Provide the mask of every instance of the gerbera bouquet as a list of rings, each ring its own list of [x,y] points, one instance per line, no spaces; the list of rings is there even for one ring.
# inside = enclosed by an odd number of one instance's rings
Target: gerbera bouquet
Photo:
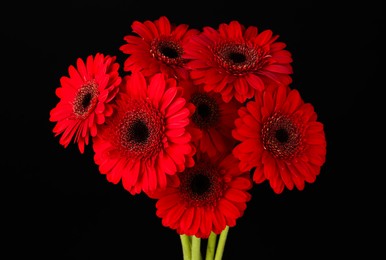
[[[69,65],[68,76],[62,76],[56,94],[60,100],[50,112],[50,121],[55,123],[53,130],[55,136],[60,136],[60,144],[66,147],[72,142],[77,143],[80,153],[84,153],[85,146],[91,144],[94,154],[94,161],[109,182],[120,185],[132,195],[143,193],[155,201],[156,213],[164,226],[175,230],[181,239],[183,259],[222,259],[228,229],[235,226],[238,219],[242,217],[252,197],[250,191],[254,186],[267,180],[274,193],[281,194],[285,188],[303,190],[306,183],[313,183],[326,159],[326,142],[323,124],[317,120],[317,115],[312,105],[303,101],[299,92],[291,86],[292,58],[284,43],[270,30],[260,31],[254,26],[246,27],[237,21],[220,24],[217,29],[207,26],[200,29],[189,28],[187,24],[172,24],[165,15],[154,21],[134,21],[131,26],[132,31],[124,37],[120,50],[125,58],[123,66],[118,63],[116,57],[100,53],[89,55],[86,59],[78,58],[76,65]],[[201,249],[201,239],[207,239],[206,250]]]

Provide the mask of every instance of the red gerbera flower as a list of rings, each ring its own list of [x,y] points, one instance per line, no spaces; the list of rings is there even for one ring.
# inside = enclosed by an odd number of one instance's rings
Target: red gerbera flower
[[[114,116],[110,118],[102,132],[93,141],[95,154],[94,158],[99,167],[100,172],[107,175],[107,179],[115,184],[122,180],[123,186],[132,194],[136,194],[142,191],[148,192],[160,188],[164,188],[167,183],[166,175],[172,175],[194,165],[193,156],[195,149],[191,142],[191,135],[185,130],[194,109],[182,96],[182,91],[176,84],[176,80],[172,78],[167,79],[160,73],[152,76],[148,84],[142,73],[138,72],[124,78],[124,88],[116,98],[117,112]]]
[[[228,226],[231,227],[236,225],[236,220],[242,216],[246,208],[246,204],[251,198],[249,190],[252,186],[252,181],[248,172],[241,173],[238,167],[238,161],[231,153],[224,157],[210,158],[206,155],[197,151],[196,162],[193,168],[188,168],[183,172],[173,176],[179,180],[175,182],[175,185],[168,185],[165,190],[157,191],[149,196],[156,199],[157,216],[161,218],[163,225],[175,230],[180,234],[190,235],[194,235],[199,238],[208,238],[211,232],[219,234]]]
[[[295,185],[298,190],[303,190],[305,182],[310,183],[314,182],[325,160],[326,152],[326,142],[323,124],[317,121],[317,115],[312,105],[303,101],[298,91],[287,86],[269,87],[263,93],[257,92],[256,100],[248,102],[246,106],[239,109],[239,117],[235,122],[236,127],[232,132],[233,136],[241,142],[233,149],[234,155],[240,159],[240,167],[241,171],[253,170],[253,179],[255,183],[262,183],[266,178],[276,193],[281,193],[286,186],[291,191]]]
[[[117,94],[121,80],[118,72],[119,64],[115,62],[116,57],[97,53],[95,56],[89,55],[85,63],[81,58],[77,58],[77,67],[69,66],[69,77],[63,76],[60,80],[61,86],[56,89],[56,94],[60,99],[59,103],[50,112],[50,116],[49,120],[56,123],[53,131],[57,137],[61,133],[60,144],[67,148],[72,139],[77,142],[80,152],[83,153],[85,145],[89,143],[90,136],[97,136],[98,126],[104,123],[107,117],[111,116],[113,112],[111,102]]]
[[[184,95],[187,100],[195,106],[195,111],[191,118],[191,122],[188,128],[192,136],[197,148],[203,152],[207,152],[209,156],[213,156],[226,153],[232,149],[236,143],[236,141],[232,136],[231,131],[234,127],[234,121],[238,116],[237,112],[241,105],[241,104],[234,100],[227,103],[223,101],[219,93],[204,91],[203,87],[192,84],[185,84],[184,89]]]
[[[132,30],[136,35],[128,35],[123,38],[127,43],[120,47],[121,51],[129,56],[124,63],[124,71],[141,71],[147,77],[159,72],[165,73],[170,77],[175,77],[179,79],[186,79],[188,74],[185,68],[186,60],[182,57],[185,51],[185,47],[191,36],[200,33],[195,29],[189,29],[188,24],[181,24],[177,25],[171,24],[166,16],[162,16],[157,20],[153,21],[146,21],[142,23],[138,21],[134,21],[131,26]]]
[[[221,93],[225,103],[234,98],[242,103],[248,99],[253,97],[256,91],[260,91],[273,82],[286,85],[290,84],[292,80],[289,74],[292,74],[292,66],[289,64],[292,62],[291,53],[284,49],[287,45],[281,42],[277,42],[278,36],[273,36],[272,30],[266,30],[259,33],[257,27],[253,26],[246,28],[237,21],[233,21],[228,24],[222,23],[217,30],[208,26],[204,27],[202,32],[198,35],[192,38],[190,44],[186,46],[185,58],[189,59],[187,66],[190,71],[190,75],[196,84],[204,84],[206,91],[213,91]]]

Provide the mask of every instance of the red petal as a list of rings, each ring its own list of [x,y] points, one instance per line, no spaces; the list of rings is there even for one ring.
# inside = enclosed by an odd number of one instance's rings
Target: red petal
[[[175,87],[171,87],[166,90],[161,100],[161,105],[160,110],[161,112],[165,112],[165,111],[168,107],[173,101],[173,100],[177,94],[177,88]]]

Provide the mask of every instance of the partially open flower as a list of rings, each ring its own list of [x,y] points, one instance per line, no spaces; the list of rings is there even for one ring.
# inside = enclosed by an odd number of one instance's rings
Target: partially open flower
[[[191,118],[191,122],[188,127],[189,132],[192,134],[193,140],[196,146],[200,151],[205,152],[210,156],[227,153],[232,150],[237,141],[232,136],[231,132],[234,127],[234,121],[238,116],[237,111],[241,106],[241,104],[234,100],[227,103],[223,101],[219,93],[204,91],[203,87],[192,84],[185,84],[184,89],[184,97],[195,106],[195,110]]]

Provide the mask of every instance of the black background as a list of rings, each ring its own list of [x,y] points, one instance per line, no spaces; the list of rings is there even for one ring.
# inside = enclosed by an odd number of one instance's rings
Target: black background
[[[154,202],[142,195],[132,196],[119,185],[109,184],[94,164],[90,146],[82,156],[74,144],[64,149],[52,132],[54,124],[48,121],[49,112],[58,102],[55,93],[60,77],[67,74],[68,65],[74,64],[78,57],[84,58],[97,52],[116,56],[122,65],[125,57],[118,49],[124,43],[123,37],[131,32],[132,21],[154,20],[165,14],[175,24],[185,23],[198,30],[207,25],[216,28],[221,23],[236,20],[247,26],[257,26],[260,30],[271,29],[287,47],[293,56],[293,87],[299,90],[304,100],[313,104],[320,121],[324,123],[327,141],[327,159],[315,183],[306,185],[303,191],[292,190],[276,196],[266,184],[255,186],[245,214],[229,232],[223,259],[321,259],[361,257],[365,259],[385,259],[385,212],[384,123],[383,92],[385,87],[384,66],[384,7],[381,1],[366,1],[347,4],[329,3],[325,1],[286,1],[282,3],[275,1],[213,1],[150,2],[146,1],[110,1],[105,2],[87,1],[55,1],[44,3],[14,3],[2,7],[2,62],[1,107],[0,112],[2,145],[1,180],[2,200],[2,254],[11,254],[10,259],[21,257],[59,259],[183,259],[179,237],[174,231],[162,226],[161,221],[155,214]]]

